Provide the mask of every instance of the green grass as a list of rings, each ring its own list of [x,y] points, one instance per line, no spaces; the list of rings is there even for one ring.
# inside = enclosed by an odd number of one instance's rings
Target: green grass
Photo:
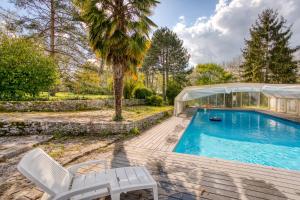
[[[124,114],[125,119],[135,120],[143,118],[147,116],[149,116],[160,112],[172,110],[173,108],[173,106],[133,106],[131,107],[125,107],[123,108]]]
[[[86,99],[90,100],[97,99],[103,99],[112,98],[112,96],[110,95],[101,95],[85,94],[87,95],[80,94],[76,94],[69,92],[59,92],[54,96],[50,96],[49,97],[48,92],[42,92],[39,96],[38,98],[45,99],[52,101],[61,100],[70,100],[75,99],[73,100],[82,99]]]
[[[136,114],[145,113],[150,114],[169,110],[173,108],[173,106],[132,106],[130,107],[124,107],[124,110],[130,112],[135,112]]]

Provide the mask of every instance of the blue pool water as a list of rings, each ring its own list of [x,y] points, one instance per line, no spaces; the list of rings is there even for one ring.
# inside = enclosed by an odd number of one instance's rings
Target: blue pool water
[[[198,110],[194,117],[176,146],[174,152],[183,153],[223,159],[264,165],[288,169],[295,170],[300,170],[300,124],[268,115],[252,111],[211,110]],[[215,116],[222,117],[222,122],[213,122],[208,119]]]

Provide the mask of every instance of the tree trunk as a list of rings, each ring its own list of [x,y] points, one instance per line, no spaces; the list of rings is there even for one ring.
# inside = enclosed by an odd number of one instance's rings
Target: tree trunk
[[[149,87],[149,75],[150,77],[149,72],[148,72],[146,73],[145,74],[145,83],[146,87],[150,88]]]
[[[54,2],[55,4],[54,0],[51,0],[51,10],[50,27],[50,55],[53,59],[54,58],[55,52],[55,9]]]
[[[122,105],[123,87],[123,80],[124,76],[123,67],[120,65],[118,65],[113,67],[114,73],[114,89],[115,107],[115,115],[114,120],[116,121],[120,121],[123,119],[122,114]]]
[[[169,67],[166,67],[166,89],[168,87],[169,81]]]
[[[151,76],[151,86],[154,87],[154,73],[152,71]]]
[[[165,70],[166,68],[166,89],[165,89],[166,91],[169,83],[169,49],[167,49],[165,61],[166,66]]]
[[[165,102],[166,100],[166,70],[163,70],[163,87],[162,88],[163,92],[162,90],[163,94],[163,98]]]

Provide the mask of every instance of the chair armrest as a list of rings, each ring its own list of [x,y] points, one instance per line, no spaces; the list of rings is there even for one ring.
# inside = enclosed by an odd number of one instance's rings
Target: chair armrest
[[[110,190],[110,183],[108,182],[104,182],[106,183],[101,183],[92,185],[85,187],[80,188],[78,189],[70,190],[66,192],[59,194],[52,199],[54,200],[65,200],[69,199],[74,196],[81,194],[82,194],[93,191],[105,188],[107,188],[109,192]]]
[[[85,166],[96,164],[103,164],[106,171],[107,167],[107,163],[106,160],[92,160],[90,161],[89,161],[73,165],[67,168],[67,169],[70,173],[74,175],[78,170],[79,169]]]

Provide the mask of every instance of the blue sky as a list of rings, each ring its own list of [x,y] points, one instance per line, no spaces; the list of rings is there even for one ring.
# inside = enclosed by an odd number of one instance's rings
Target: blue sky
[[[11,5],[13,4],[9,3],[9,0],[1,0],[0,6],[4,8],[9,8],[13,7]]]
[[[151,17],[156,24],[161,27],[167,26],[171,28],[175,26],[180,16],[185,16],[188,24],[194,23],[199,16],[209,16],[213,14],[215,9],[216,4],[219,0],[160,0],[160,4],[156,7]],[[11,8],[13,7],[9,0],[1,0],[0,6],[6,8]]]
[[[258,14],[265,9],[272,8],[278,11],[280,15],[284,17],[287,21],[287,26],[292,25],[293,35],[291,39],[290,45],[294,47],[300,45],[300,0],[160,0],[161,2],[155,9],[151,17],[156,24],[160,27],[166,26],[173,30],[183,42],[184,46],[187,48],[191,56],[190,63],[193,65],[200,63],[213,62],[221,63],[231,61],[241,55],[241,50],[244,46],[244,40],[249,37],[249,29],[257,18]],[[8,8],[8,0],[0,0],[0,6]],[[297,55],[300,59],[300,50]]]
[[[155,23],[159,26],[167,26],[171,28],[175,26],[177,23],[180,16],[184,16],[187,24],[191,24],[195,22],[200,16],[211,16],[214,12],[218,0],[160,0],[160,4],[155,8],[153,16],[151,17]]]

